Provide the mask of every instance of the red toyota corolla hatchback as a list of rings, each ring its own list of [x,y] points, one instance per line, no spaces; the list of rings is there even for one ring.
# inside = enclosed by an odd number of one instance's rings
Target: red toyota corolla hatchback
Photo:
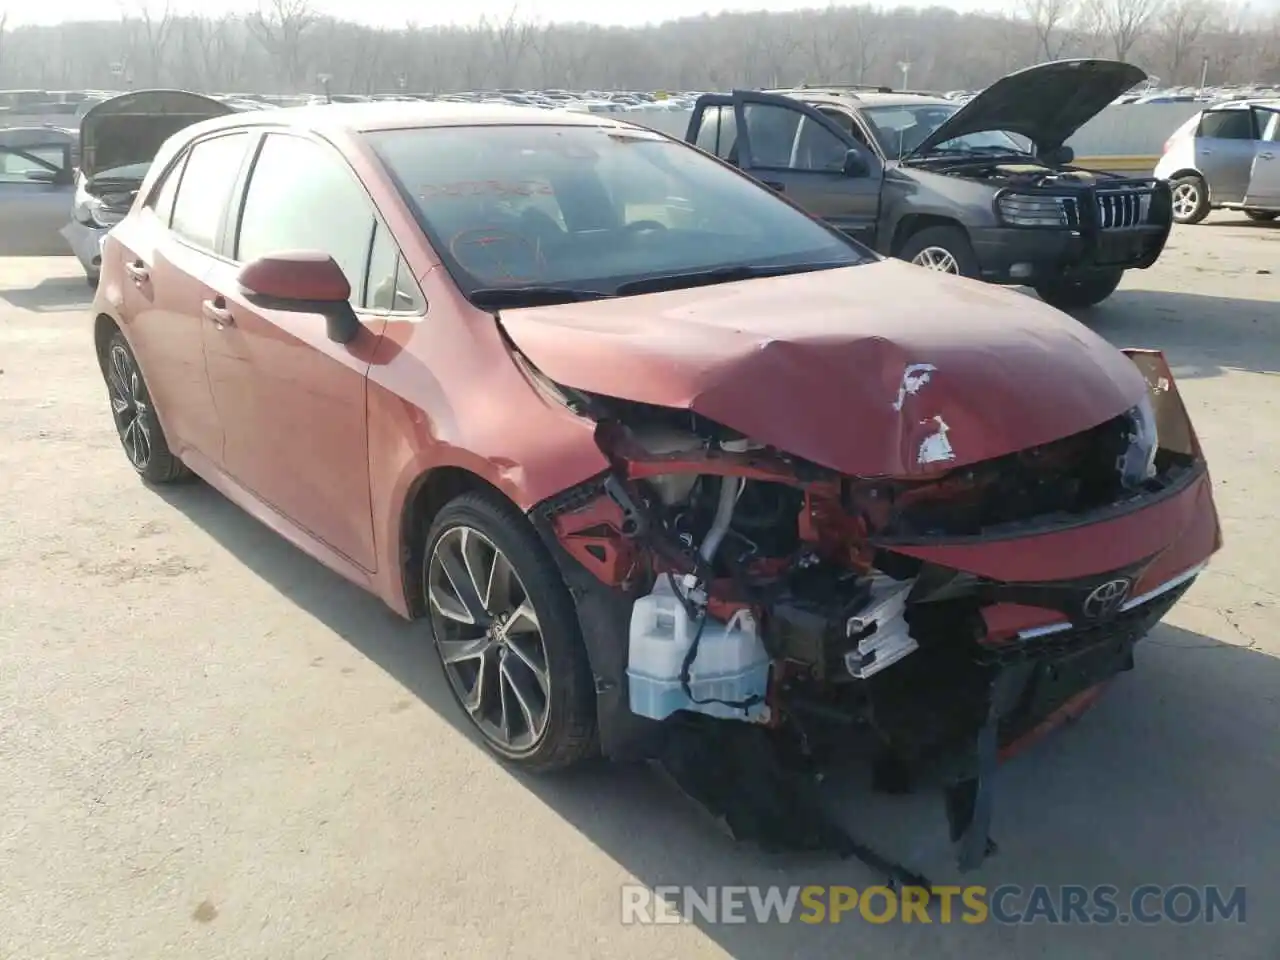
[[[717,159],[662,135],[601,117],[463,104],[390,103],[262,112],[201,122],[165,143],[127,216],[105,240],[94,336],[117,430],[132,467],[149,483],[198,475],[305,551],[424,625],[458,701],[494,752],[529,769],[560,768],[593,754],[655,757],[742,834],[814,844],[813,818],[783,813],[795,760],[859,748],[899,787],[939,769],[963,863],[986,855],[991,774],[1000,755],[1091,701],[1102,683],[1132,666],[1135,644],[1184,592],[1221,542],[1206,465],[1169,369],[1159,352],[1118,351],[1071,318],[1023,295],[881,259]]]

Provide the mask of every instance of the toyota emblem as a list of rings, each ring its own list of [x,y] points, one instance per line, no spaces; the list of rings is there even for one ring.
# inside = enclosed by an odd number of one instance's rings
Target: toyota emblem
[[[1127,598],[1131,584],[1129,578],[1118,578],[1103,583],[1094,588],[1085,599],[1083,603],[1083,615],[1089,619],[1096,620],[1110,618],[1117,613]]]

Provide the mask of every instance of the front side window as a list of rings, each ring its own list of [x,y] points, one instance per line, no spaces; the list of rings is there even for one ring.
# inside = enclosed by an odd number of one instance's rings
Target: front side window
[[[200,247],[210,250],[217,249],[223,219],[250,140],[248,133],[236,133],[198,142],[191,147],[173,206],[171,228],[174,233]]]
[[[554,285],[614,293],[630,282],[710,271],[775,269],[793,272],[868,262],[874,255],[791,206],[767,189],[683,144],[649,131],[607,126],[533,124],[523,125],[388,130],[366,135],[417,216],[419,222],[464,293],[497,286]]]
[[[960,109],[959,105],[930,103],[909,104],[864,108],[861,113],[870,125],[886,157],[895,158],[911,153]],[[1026,153],[1026,145],[1003,131],[992,130],[972,132],[937,143],[930,152],[982,153],[987,152]]]
[[[240,220],[234,258],[241,262],[284,251],[315,250],[329,254],[344,271],[352,289],[351,305],[362,307],[362,296],[375,216],[368,196],[340,157],[331,149],[308,139],[282,134],[266,135],[250,176]]]
[[[39,144],[23,147],[0,147],[0,179],[4,182],[53,182],[68,173],[68,148],[61,144]]]
[[[1206,111],[1202,117],[1199,134],[1201,138],[1236,140],[1253,140],[1255,136],[1252,112],[1248,109]]]
[[[1261,131],[1261,141],[1270,143],[1280,142],[1280,109],[1258,108],[1257,113],[1258,126]]]

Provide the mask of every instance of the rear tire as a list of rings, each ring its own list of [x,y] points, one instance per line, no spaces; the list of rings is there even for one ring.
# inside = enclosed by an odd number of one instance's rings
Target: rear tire
[[[936,226],[925,228],[910,236],[896,254],[898,258],[922,267],[940,272],[972,278],[978,278],[980,274],[978,261],[967,233],[959,226]]]
[[[1280,213],[1273,211],[1249,210],[1245,210],[1244,213],[1250,220],[1257,222],[1269,222],[1275,220]]]
[[[547,772],[571,767],[598,754],[594,682],[574,603],[558,567],[527,518],[499,494],[473,491],[449,502],[437,515],[426,537],[422,590],[431,631],[451,692],[490,750],[505,761],[531,772]],[[465,578],[461,591],[454,582]]]
[[[123,334],[117,328],[108,339],[101,361],[115,426],[126,455],[134,469],[145,481],[155,484],[166,484],[189,478],[191,473],[178,457],[171,452],[135,356]]]
[[[1092,307],[1103,301],[1115,291],[1123,276],[1123,270],[1092,274],[1083,277],[1070,279],[1060,278],[1038,284],[1034,288],[1043,301],[1061,310],[1071,310]]]
[[[1174,222],[1182,224],[1195,224],[1204,220],[1210,213],[1209,191],[1206,183],[1200,176],[1192,174],[1176,178],[1171,182]]]

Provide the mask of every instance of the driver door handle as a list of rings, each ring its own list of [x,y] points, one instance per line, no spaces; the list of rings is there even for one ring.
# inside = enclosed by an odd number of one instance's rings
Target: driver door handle
[[[210,300],[203,300],[202,305],[202,310],[204,317],[221,326],[227,326],[234,325],[234,319],[230,309],[227,305],[224,297],[218,296]]]
[[[765,186],[779,193],[785,192],[785,184],[781,182],[764,180],[765,181],[761,181]]]
[[[125,263],[125,269],[129,276],[135,281],[140,283],[149,279],[149,271],[146,265],[140,258],[131,262]]]

